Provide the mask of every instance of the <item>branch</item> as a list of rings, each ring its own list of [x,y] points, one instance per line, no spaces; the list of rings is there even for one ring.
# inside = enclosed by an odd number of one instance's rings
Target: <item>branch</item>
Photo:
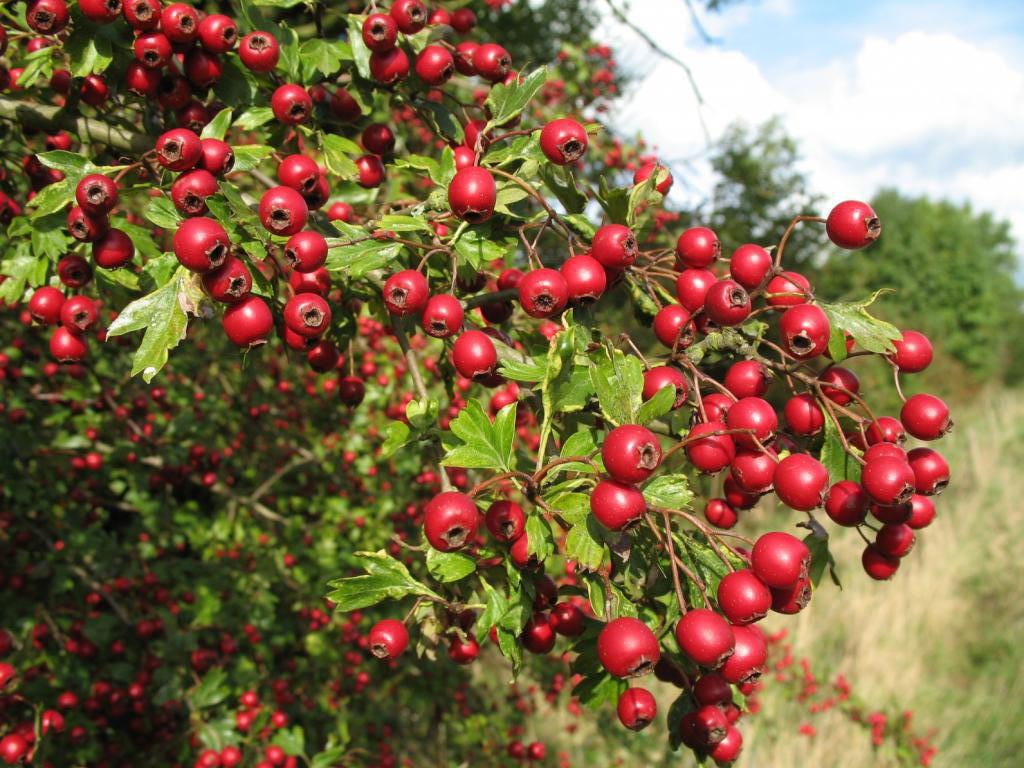
[[[39,130],[52,134],[60,130],[76,133],[83,142],[104,144],[110,147],[140,155],[152,149],[154,140],[151,136],[112,126],[101,120],[72,115],[64,112],[61,107],[27,103],[0,97],[0,117],[17,123],[22,126]]]

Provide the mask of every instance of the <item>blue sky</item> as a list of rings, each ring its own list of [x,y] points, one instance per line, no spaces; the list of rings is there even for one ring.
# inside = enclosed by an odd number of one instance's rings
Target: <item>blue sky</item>
[[[713,139],[735,120],[757,123],[780,114],[789,132],[799,140],[813,187],[830,201],[869,197],[881,186],[895,186],[908,192],[968,202],[1010,220],[1019,243],[1024,243],[1024,0],[943,0],[939,2],[804,0],[744,0],[702,19],[717,42],[707,45],[695,31],[683,0],[632,0],[630,16],[664,47],[689,64],[706,100],[699,107],[679,67],[655,55],[637,35],[609,17],[598,34],[615,48],[621,64],[636,80],[612,117],[622,131],[642,133],[666,160],[677,161],[675,197],[684,203],[702,199],[713,179],[705,161],[708,145],[701,124],[707,125]]]

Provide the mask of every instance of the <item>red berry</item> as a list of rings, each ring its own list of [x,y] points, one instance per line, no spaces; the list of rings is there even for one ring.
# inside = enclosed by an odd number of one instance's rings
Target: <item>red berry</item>
[[[741,360],[730,366],[723,381],[726,388],[737,398],[756,397],[762,397],[768,390],[771,380],[771,375],[766,367],[758,361],[752,360]]]
[[[909,464],[897,458],[887,457],[880,457],[873,459],[865,464],[862,471],[861,484],[869,496],[877,503],[884,506],[896,506],[904,504],[909,501],[915,490],[915,475]]]
[[[678,350],[686,348],[693,342],[696,330],[689,312],[680,305],[668,304],[658,311],[654,318],[653,329],[655,335],[662,344],[670,349]]]
[[[895,574],[901,564],[899,559],[885,554],[874,544],[869,544],[865,549],[862,555],[862,565],[866,573],[875,580],[888,580]]]
[[[717,592],[717,599],[720,608],[731,623],[738,625],[747,625],[758,621],[766,615],[772,604],[772,596],[768,586],[750,570],[744,569],[729,573],[720,581]]]
[[[338,88],[332,96],[330,104],[332,113],[342,121],[347,123],[358,119],[362,114],[362,108],[358,102],[343,88]]]
[[[371,653],[378,659],[387,660],[396,658],[402,654],[408,646],[409,635],[404,623],[395,619],[383,619],[376,622],[369,632],[369,645]]]
[[[87,296],[72,296],[63,303],[60,310],[60,320],[63,326],[73,333],[83,333],[93,326],[98,321],[98,312],[95,302]]]
[[[171,194],[172,202],[179,211],[188,216],[197,216],[207,213],[206,199],[219,191],[218,184],[215,177],[210,172],[200,169],[195,169],[182,174],[172,183]]]
[[[118,201],[118,186],[113,180],[101,174],[89,174],[80,181],[76,188],[76,200],[83,211],[90,216],[105,216],[115,207]]]
[[[524,648],[534,654],[542,655],[551,651],[556,641],[556,634],[550,623],[548,615],[540,611],[535,611],[522,630],[521,639]]]
[[[427,45],[416,58],[415,71],[418,77],[430,86],[441,86],[451,78],[455,70],[454,61],[451,53],[441,45]]]
[[[881,224],[876,214],[868,204],[858,201],[844,201],[835,206],[827,217],[826,228],[829,239],[838,247],[849,250],[861,249],[873,243],[881,234]]]
[[[361,137],[362,144],[367,151],[380,156],[386,155],[393,151],[396,139],[394,134],[390,127],[384,124],[379,123],[375,123],[367,126],[363,131]]]
[[[359,377],[353,376],[347,376],[340,379],[338,389],[339,397],[343,403],[353,407],[361,403],[365,395],[365,383]]]
[[[198,31],[199,42],[206,51],[216,54],[226,53],[233,50],[238,41],[238,31],[237,26],[231,18],[223,14],[211,14],[204,17],[199,24]]]
[[[225,332],[232,343],[240,347],[253,347],[265,343],[273,328],[273,316],[265,301],[261,297],[250,294],[240,301],[227,309],[222,322]]]
[[[375,13],[368,16],[362,25],[362,38],[367,47],[372,51],[387,51],[393,49],[397,44],[398,25],[393,16],[382,13]]]
[[[472,166],[458,171],[450,182],[448,192],[449,205],[456,216],[472,224],[478,224],[488,220],[492,215],[496,199],[496,186],[492,175],[484,168]]]
[[[201,155],[198,166],[216,176],[222,176],[231,171],[234,165],[234,155],[232,149],[226,142],[211,138],[203,138],[201,142]]]
[[[592,241],[591,256],[604,266],[611,269],[620,269],[630,266],[635,260],[638,250],[637,242],[634,234],[627,226],[616,224],[607,224],[598,229]]]
[[[276,119],[280,122],[287,125],[297,125],[306,121],[312,113],[312,100],[308,92],[300,84],[288,83],[279,86],[271,96],[271,107]]]
[[[485,523],[488,530],[495,539],[502,542],[511,542],[522,536],[525,530],[525,516],[521,506],[513,502],[505,500],[498,500],[491,504],[485,514]]]
[[[675,398],[673,404],[673,409],[679,408],[686,402],[688,395],[688,385],[685,377],[681,371],[671,366],[663,365],[651,368],[644,373],[642,396],[645,401],[652,399],[660,390],[666,387],[671,387],[675,393]]]
[[[52,356],[59,362],[64,363],[79,362],[86,358],[88,349],[84,340],[64,326],[58,326],[50,336],[49,347]]]
[[[647,690],[643,688],[629,688],[619,698],[617,705],[617,714],[620,721],[626,728],[636,731],[643,730],[653,721],[657,714],[657,705],[654,696]]]
[[[391,7],[390,12],[400,30],[407,34],[414,34],[425,28],[428,18],[426,9],[420,0],[396,0]]]
[[[252,291],[252,277],[247,265],[240,259],[230,255],[221,266],[203,274],[203,285],[208,294],[215,300],[223,303],[232,304],[238,303]]]
[[[443,492],[432,498],[424,508],[424,529],[426,537],[431,546],[440,551],[446,552],[460,549],[476,538],[480,515],[474,502],[469,496],[456,492]]]
[[[69,13],[67,3],[63,0],[35,0],[28,5],[26,12],[26,22],[33,31],[40,34],[55,35],[64,29],[69,21]]]
[[[655,162],[646,162],[635,171],[633,181],[634,186],[640,184],[656,174],[665,174],[657,183],[655,188],[660,195],[667,195],[673,184],[673,178],[671,172],[664,166]]]
[[[778,463],[773,480],[775,492],[782,502],[793,509],[801,511],[809,511],[821,505],[829,483],[828,471],[821,462],[807,454],[793,453]]]
[[[771,589],[772,601],[772,610],[780,614],[792,615],[800,612],[809,604],[812,594],[812,587],[809,577],[804,577],[796,582],[793,586],[780,589]]]
[[[829,491],[824,505],[826,513],[837,524],[848,527],[854,527],[861,524],[865,519],[870,501],[869,497],[858,483],[848,480],[841,480],[832,486]]]
[[[323,266],[327,258],[328,246],[325,238],[320,233],[310,230],[305,230],[291,236],[284,247],[284,255],[289,264],[297,271],[305,273],[313,272]]]
[[[548,268],[538,268],[525,273],[518,284],[519,300],[525,312],[532,317],[539,318],[550,317],[559,313],[563,310],[568,300],[568,285],[561,273],[556,270]]]
[[[175,255],[181,264],[190,270],[201,273],[209,272],[221,266],[230,254],[230,243],[227,233],[217,221],[209,218],[198,217],[183,220],[174,234],[172,247]]]
[[[128,24],[136,30],[143,31],[158,28],[162,9],[159,0],[126,0],[123,5],[123,15]]]
[[[766,279],[772,268],[772,256],[767,250],[760,246],[753,244],[745,244],[736,249],[731,256],[729,268],[730,274],[735,281],[748,291],[752,291],[759,287]]]
[[[810,296],[811,289],[809,281],[801,274],[794,272],[786,271],[772,278],[766,287],[765,297],[769,305],[775,307],[790,307],[806,303]]]
[[[552,626],[558,634],[568,637],[577,637],[585,631],[585,619],[581,610],[574,604],[567,602],[559,602],[552,608],[550,619]]]
[[[939,494],[945,489],[949,481],[949,468],[948,464],[942,455],[930,448],[923,447],[913,449],[907,453],[906,459],[914,474],[916,493],[926,495]]]
[[[510,54],[502,46],[492,43],[486,43],[479,46],[473,53],[473,64],[478,74],[485,79],[494,83],[504,81],[511,71],[512,60]]]
[[[941,399],[929,394],[916,394],[907,399],[901,410],[900,420],[907,431],[913,436],[922,440],[937,440],[951,430],[953,426],[948,407]]]
[[[787,353],[799,359],[805,359],[821,355],[827,349],[831,331],[828,319],[824,312],[816,305],[802,304],[786,310],[779,321],[783,347]]]
[[[685,450],[688,460],[700,471],[709,474],[714,474],[730,464],[735,457],[735,443],[730,434],[712,434],[729,430],[724,422],[716,421],[709,421],[694,426],[687,437],[687,443]]]
[[[200,139],[193,131],[182,128],[177,128],[166,132],[158,138],[155,148],[158,161],[165,167],[172,171],[186,171],[196,166],[202,156],[202,147]]]
[[[262,196],[259,206],[259,214],[263,227],[273,234],[281,236],[287,236],[294,235],[305,227],[308,217],[308,205],[301,195],[295,190],[285,186],[279,186],[267,190]]]
[[[448,338],[459,331],[463,323],[464,313],[461,303],[458,299],[449,294],[439,294],[429,298],[422,312],[421,325],[427,334],[436,338]]]
[[[701,676],[693,685],[693,695],[700,706],[724,706],[732,703],[733,698],[731,686],[718,673],[710,672]]]
[[[326,299],[314,293],[301,293],[294,296],[288,300],[284,308],[284,321],[287,328],[297,335],[308,338],[318,337],[324,334],[330,326],[331,320],[331,311]]]
[[[751,303],[749,295],[743,287],[733,280],[719,280],[709,288],[704,300],[704,311],[709,320],[717,325],[726,327],[738,325],[748,318],[751,311]]]
[[[675,627],[675,636],[681,650],[693,661],[700,666],[718,668],[733,653],[734,639],[729,623],[719,614],[709,609],[692,609],[681,618]]]
[[[705,269],[685,269],[678,276],[676,282],[676,295],[681,305],[691,312],[695,312],[703,308],[709,288],[718,281],[713,273]]]
[[[585,127],[576,121],[568,118],[560,118],[547,123],[542,130],[540,136],[540,145],[543,152],[549,161],[557,165],[569,165],[579,160],[584,154],[588,146],[588,137]]]
[[[752,570],[767,586],[776,589],[791,587],[799,580],[805,577],[810,564],[811,554],[807,546],[804,542],[785,532],[769,532],[759,537],[752,548],[750,559]]]
[[[658,467],[661,461],[661,448],[656,436],[645,427],[637,425],[624,425],[615,428],[607,435],[602,446],[602,457],[606,471],[616,481],[622,483],[639,483],[648,479]]]
[[[725,499],[718,498],[714,498],[707,501],[704,511],[705,516],[709,523],[718,528],[726,530],[734,527],[738,521],[738,517],[736,512]]]
[[[838,366],[830,366],[821,373],[818,378],[822,385],[822,394],[830,400],[840,405],[846,405],[859,393],[860,385],[859,380],[855,374],[848,369]]]
[[[924,528],[931,524],[935,517],[935,509],[934,504],[930,498],[916,494],[912,498],[910,503],[911,509],[911,513],[905,521],[908,526],[915,530]]]
[[[909,554],[915,543],[916,538],[912,528],[905,524],[885,524],[876,535],[875,545],[880,552],[888,557],[901,558]]]
[[[128,235],[120,229],[110,229],[104,235],[93,242],[92,249],[92,258],[97,266],[107,269],[116,269],[124,266],[133,260],[135,252],[134,244]]]
[[[721,246],[715,231],[705,227],[694,227],[684,231],[677,240],[676,251],[679,261],[683,266],[693,269],[705,269],[717,260],[721,252]]]
[[[924,370],[932,363],[933,351],[931,343],[925,335],[915,331],[907,330],[902,332],[902,339],[893,342],[895,350],[888,358],[904,373],[916,373]]]
[[[734,403],[730,408],[726,418],[726,426],[731,430],[749,430],[750,434],[743,432],[738,432],[732,436],[737,445],[751,449],[759,448],[758,443],[762,445],[772,440],[778,425],[777,416],[771,404],[759,397],[745,397]]]
[[[399,47],[384,51],[378,51],[371,54],[370,61],[370,69],[372,78],[377,82],[386,86],[391,86],[396,84],[408,75],[410,66],[408,58],[404,50]]]
[[[646,503],[642,494],[634,485],[604,478],[595,486],[590,497],[590,509],[596,520],[607,529],[614,531],[623,530],[638,520],[647,510]]]
[[[594,258],[586,254],[581,254],[568,258],[560,268],[560,272],[566,283],[569,301],[576,302],[595,301],[603,295],[607,285],[607,277],[603,266]]]
[[[497,353],[491,338],[480,330],[467,330],[458,337],[452,346],[452,362],[456,369],[462,376],[472,379],[485,378],[493,373],[497,365]]]
[[[64,295],[59,289],[49,286],[43,286],[35,290],[28,304],[28,308],[32,318],[36,322],[43,325],[55,325],[60,321],[61,311],[66,299]]]
[[[778,460],[774,450],[747,449],[742,447],[737,449],[736,455],[732,462],[730,477],[734,480],[740,491],[749,494],[762,494],[771,490],[774,480],[774,476]]]
[[[73,254],[61,258],[58,264],[58,274],[61,281],[65,286],[72,288],[79,288],[89,283],[92,278],[92,271],[87,261],[81,257]]]
[[[735,727],[731,725],[727,728],[725,736],[719,741],[714,746],[708,753],[709,757],[719,765],[731,763],[739,758],[742,748],[742,733]]]
[[[403,316],[420,312],[425,306],[429,296],[429,288],[426,278],[417,270],[408,269],[397,273],[388,278],[383,287],[383,296],[388,311],[396,315]]]
[[[606,670],[615,677],[625,678],[641,676],[651,672],[660,658],[660,647],[654,634],[647,625],[638,619],[630,617],[620,617],[606,624],[599,634],[597,648],[599,660]]]
[[[199,20],[197,10],[184,3],[174,3],[164,8],[161,14],[160,26],[164,34],[174,43],[190,43],[198,36]]]
[[[735,626],[732,629],[734,637],[734,652],[718,672],[727,682],[738,685],[756,681],[763,672],[767,656],[767,644],[763,632],[755,625]]]
[[[263,31],[253,31],[243,37],[239,46],[238,54],[242,62],[250,71],[259,72],[269,72],[275,70],[280,57],[280,47],[278,41],[271,33]]]

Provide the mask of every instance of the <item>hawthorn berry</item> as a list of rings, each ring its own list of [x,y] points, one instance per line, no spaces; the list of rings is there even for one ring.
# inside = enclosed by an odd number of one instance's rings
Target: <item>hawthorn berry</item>
[[[301,194],[288,186],[277,186],[266,191],[260,200],[258,213],[262,224],[265,229],[275,235],[284,236],[294,235],[305,227],[308,217],[308,206]]]
[[[730,258],[729,271],[733,279],[748,291],[753,291],[763,283],[771,271],[773,262],[771,254],[763,247],[753,244],[744,244],[735,250]]]
[[[283,315],[286,327],[297,335],[308,338],[320,337],[330,328],[331,314],[330,306],[324,298],[314,293],[301,293],[292,297],[286,302]]]
[[[602,264],[588,254],[579,254],[568,259],[563,263],[559,270],[566,283],[568,300],[579,303],[597,301],[603,294],[607,285],[607,276]]]
[[[654,696],[644,688],[634,687],[626,690],[620,695],[616,709],[618,717],[623,726],[631,730],[640,731],[647,727],[655,718],[657,714],[657,705]]]
[[[407,77],[410,67],[409,59],[401,46],[383,51],[376,51],[372,53],[369,61],[371,76],[377,82],[386,86],[392,86]]]
[[[778,426],[778,420],[774,408],[765,400],[759,397],[744,397],[733,403],[726,416],[726,427],[734,433],[732,437],[737,446],[754,449],[771,441]]]
[[[249,294],[226,310],[222,322],[226,334],[231,342],[239,347],[251,348],[265,343],[273,328],[273,315],[263,298]]]
[[[171,189],[172,202],[179,211],[187,216],[197,216],[207,213],[206,199],[219,191],[216,179],[210,172],[200,169],[195,169],[180,175],[173,183]]]
[[[368,636],[370,651],[378,659],[386,660],[395,659],[403,653],[408,646],[409,635],[404,623],[395,619],[383,619],[376,622],[371,629]]]
[[[471,166],[457,171],[448,186],[448,201],[453,213],[459,218],[473,224],[483,223],[491,217],[496,201],[496,185],[490,172],[481,167]]]
[[[911,450],[906,454],[906,459],[913,473],[916,494],[931,495],[940,493],[948,486],[950,472],[948,464],[942,455],[933,449],[926,447],[919,447]]]
[[[755,682],[764,671],[767,654],[767,643],[763,632],[755,625],[737,625],[732,627],[734,639],[734,651],[718,671],[726,682],[738,685]]]
[[[525,273],[518,283],[519,301],[525,312],[531,317],[540,318],[550,317],[561,312],[567,304],[569,293],[568,283],[559,271],[548,268],[538,268]]]
[[[590,494],[590,510],[596,520],[607,529],[614,531],[622,530],[637,522],[648,509],[642,493],[633,485],[610,479],[601,479]]]
[[[692,609],[680,618],[675,628],[675,637],[681,650],[696,664],[713,669],[720,667],[733,652],[734,644],[734,636],[729,624],[721,615],[711,610],[703,609]]]
[[[306,121],[311,116],[313,105],[309,93],[302,86],[292,83],[279,85],[272,95],[271,100],[271,108],[276,119],[286,125],[297,125]]]
[[[542,151],[549,161],[557,165],[569,165],[579,160],[586,152],[589,140],[585,127],[578,122],[569,118],[560,118],[547,123],[541,131],[540,136],[540,145]]]
[[[105,269],[115,269],[125,266],[134,258],[135,250],[133,242],[125,232],[119,229],[111,228],[103,235],[94,241],[92,245],[92,258],[96,265]]]
[[[630,617],[619,617],[606,624],[598,636],[597,651],[602,666],[614,677],[624,678],[641,676],[650,673],[660,658],[660,649],[657,639],[648,626],[638,619]]]
[[[747,625],[758,621],[765,616],[771,607],[772,597],[769,587],[750,569],[741,569],[726,574],[720,581],[717,592],[717,598],[720,609],[733,625]]]
[[[726,424],[720,421],[708,421],[694,426],[687,437],[685,450],[688,460],[700,471],[707,474],[715,474],[730,464],[735,457],[736,450],[735,443],[731,435],[722,433],[729,432]]]
[[[713,526],[725,530],[733,528],[738,523],[738,517],[735,509],[733,509],[725,499],[719,498],[708,499],[705,505],[704,511],[705,517]]]
[[[933,356],[933,349],[930,341],[925,335],[919,332],[910,330],[903,330],[901,339],[893,342],[894,352],[889,355],[889,360],[903,373],[917,373],[923,371],[931,364]]]
[[[868,576],[876,580],[888,580],[896,573],[900,564],[900,559],[886,554],[875,544],[870,544],[865,547],[862,556],[862,566]]]
[[[406,34],[415,34],[426,26],[428,18],[427,10],[420,0],[397,0],[391,6],[390,13],[400,30]]]
[[[915,543],[916,538],[912,528],[905,524],[885,524],[877,533],[875,543],[876,548],[884,555],[895,558],[902,558],[909,554]]]
[[[78,204],[84,212],[91,216],[106,216],[118,203],[118,184],[111,179],[101,174],[88,174],[77,184],[75,196]]]
[[[810,299],[811,289],[809,281],[801,274],[789,271],[785,271],[771,279],[766,286],[765,295],[766,300],[769,305],[776,308],[797,306],[805,303]]]
[[[174,3],[165,7],[161,12],[160,27],[164,34],[174,43],[190,43],[197,38],[199,27],[199,16],[195,9],[184,3]]]
[[[826,231],[830,240],[838,247],[848,250],[862,249],[875,241],[881,233],[881,224],[876,214],[868,204],[858,201],[844,201],[835,206],[828,215],[826,222]]]
[[[79,362],[86,358],[88,349],[86,343],[80,336],[73,333],[65,326],[57,326],[50,336],[49,347],[51,354],[58,362],[65,363]]]
[[[676,295],[680,304],[692,313],[697,311],[703,307],[710,287],[718,281],[713,273],[705,269],[695,269],[689,268],[681,271],[676,280]]]
[[[415,68],[416,75],[428,85],[437,87],[447,82],[455,72],[454,60],[451,53],[441,45],[427,45],[419,54],[416,59]]]
[[[447,338],[455,334],[461,329],[464,317],[464,313],[461,302],[455,297],[449,294],[439,294],[430,297],[422,311],[421,326],[427,334],[436,338]]]
[[[661,446],[656,436],[649,430],[643,426],[627,424],[615,428],[608,433],[602,445],[601,453],[605,468],[612,479],[620,483],[639,483],[648,479],[661,463]]]
[[[787,353],[799,359],[805,359],[818,356],[824,353],[828,346],[831,330],[827,315],[818,307],[807,303],[791,307],[784,312],[779,323],[783,347]]]
[[[94,301],[90,297],[78,295],[68,298],[62,305],[60,311],[60,323],[70,331],[77,334],[83,333],[93,326],[98,320],[98,310]]]
[[[373,123],[364,128],[361,137],[362,144],[367,151],[378,156],[384,156],[392,152],[395,146],[396,139],[394,134],[390,127],[381,123]]]
[[[929,394],[915,394],[906,400],[901,410],[900,421],[911,435],[921,440],[935,440],[940,438],[952,429],[953,425],[948,406],[939,398]]]
[[[870,502],[870,498],[859,484],[850,480],[840,480],[829,489],[824,506],[826,512],[830,519],[839,525],[849,527],[860,525],[865,519]]]
[[[461,549],[476,537],[480,514],[473,500],[468,496],[458,492],[451,491],[440,493],[432,498],[424,508],[424,531],[427,539],[431,546],[440,551],[447,552]]]
[[[231,245],[227,234],[223,227],[215,220],[203,217],[185,219],[180,224],[173,237],[172,249],[179,262],[188,269],[201,273],[209,272],[221,266],[230,254]]]
[[[60,321],[62,307],[66,300],[63,292],[56,288],[49,286],[42,286],[36,289],[28,303],[28,308],[33,320],[42,325],[55,325]]]
[[[686,230],[679,236],[676,246],[676,253],[679,261],[684,267],[692,269],[706,269],[720,257],[721,247],[718,237],[714,231],[705,227],[695,227]]]
[[[644,372],[642,396],[645,401],[652,399],[665,387],[671,387],[675,394],[672,408],[676,409],[685,404],[688,396],[688,385],[685,377],[679,369],[666,365],[652,367]]]
[[[352,407],[359,405],[365,397],[365,384],[363,380],[356,376],[351,375],[343,377],[339,382],[338,387],[339,397],[343,403]]]
[[[493,43],[486,43],[479,46],[473,53],[473,63],[477,73],[483,78],[494,83],[504,81],[511,71],[512,60],[510,54],[500,45]]]
[[[628,227],[618,224],[606,224],[599,228],[593,237],[590,255],[607,268],[614,269],[621,269],[632,265],[636,258],[638,251],[637,241],[633,232]]]
[[[654,319],[653,330],[656,337],[664,346],[674,350],[687,348],[695,339],[695,328],[689,312],[681,306],[676,304],[668,304],[659,310]]]
[[[673,178],[671,172],[664,166],[656,162],[647,162],[640,166],[634,173],[633,182],[634,186],[642,183],[656,174],[659,179],[656,184],[655,188],[660,195],[667,195],[673,184]]]
[[[372,51],[387,51],[392,49],[397,45],[398,25],[393,16],[389,14],[379,13],[373,13],[368,16],[363,23],[361,33],[365,45]]]
[[[708,289],[704,302],[704,311],[708,319],[719,326],[728,327],[740,324],[749,316],[752,307],[750,297],[746,290],[734,280],[719,280]]]
[[[394,315],[403,316],[420,312],[426,305],[429,295],[429,288],[426,278],[417,270],[407,269],[390,276],[385,282],[383,289],[383,297],[388,311]]]
[[[202,155],[202,145],[199,136],[189,129],[183,128],[177,128],[166,132],[158,138],[155,146],[156,156],[161,165],[169,170],[179,172],[191,169],[198,163]]]
[[[810,565],[811,555],[810,551],[804,542],[785,532],[770,532],[760,536],[755,543],[750,556],[751,567],[755,575],[771,588],[778,589],[790,587],[805,576]]]
[[[228,304],[234,304],[240,301],[252,291],[252,276],[246,264],[239,258],[229,255],[218,268],[203,273],[203,286],[207,293],[216,301]]]
[[[198,41],[206,51],[215,54],[226,53],[233,50],[238,42],[238,28],[234,21],[229,17],[223,14],[209,14],[202,18],[198,27]]]

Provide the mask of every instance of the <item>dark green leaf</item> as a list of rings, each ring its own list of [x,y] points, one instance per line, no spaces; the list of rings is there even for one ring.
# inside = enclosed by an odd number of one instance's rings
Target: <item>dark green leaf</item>
[[[513,444],[517,403],[511,403],[500,410],[492,423],[479,400],[470,400],[450,426],[450,436],[444,436],[451,442],[446,446],[447,452],[442,464],[448,466],[511,471],[515,466]]]
[[[637,424],[646,425],[671,411],[676,399],[676,388],[671,385],[665,385],[652,398],[644,402],[637,411]]]
[[[589,514],[582,522],[577,523],[570,528],[565,541],[565,556],[587,570],[596,571],[609,560],[610,554],[603,540],[603,534],[600,524]]]
[[[405,565],[381,550],[375,553],[365,552],[358,552],[353,556],[360,561],[367,573],[363,575],[332,580],[327,584],[334,590],[326,596],[336,605],[338,611],[350,611],[374,605],[386,599],[397,599],[410,595],[416,595],[439,598],[434,592],[412,577]]]
[[[585,676],[573,689],[573,696],[577,698],[581,704],[593,710],[599,709],[606,705],[614,706],[622,695],[629,687],[626,681],[614,677],[605,672]]]
[[[472,557],[460,552],[440,552],[432,547],[427,550],[426,561],[427,569],[434,578],[443,583],[455,582],[462,579],[476,571],[476,562]]]
[[[547,67],[539,67],[524,78],[518,79],[507,85],[499,83],[492,86],[485,105],[492,117],[485,128],[485,132],[507,123],[517,117],[547,81]]]
[[[865,350],[877,353],[890,353],[894,351],[893,341],[902,339],[902,335],[896,327],[889,323],[871,316],[867,309],[885,289],[874,292],[868,299],[859,302],[839,303],[819,303],[820,308],[824,311],[833,329],[837,328],[850,334],[856,343]]]
[[[274,151],[272,147],[264,145],[244,145],[232,148],[235,159],[234,171],[248,171],[254,169],[264,160],[272,155]]]
[[[832,484],[841,480],[851,480],[859,483],[861,476],[861,464],[845,449],[838,429],[832,418],[826,413],[824,419],[824,437],[820,455],[820,460],[827,470]]]
[[[615,425],[635,423],[642,398],[643,376],[643,367],[641,362],[636,356],[626,355],[618,349],[603,348],[592,357],[590,373],[602,412],[606,419]]]
[[[214,706],[225,700],[231,692],[227,682],[227,674],[221,668],[215,668],[207,672],[199,684],[189,695],[190,702],[193,708],[200,709]]]
[[[199,138],[210,138],[219,140],[223,140],[232,122],[232,110],[229,108],[224,108],[204,127]]]

